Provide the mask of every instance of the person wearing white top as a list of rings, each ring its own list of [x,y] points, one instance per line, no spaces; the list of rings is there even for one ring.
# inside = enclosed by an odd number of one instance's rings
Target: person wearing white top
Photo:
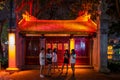
[[[57,68],[59,72],[59,70],[57,62],[57,50],[58,49],[54,48],[52,56],[52,60],[54,72],[55,72],[55,68]]]
[[[52,58],[52,62],[57,62],[57,52],[53,50]]]
[[[43,78],[44,77],[43,72],[45,64],[45,53],[44,48],[41,48],[41,53],[40,51],[39,57],[40,69],[40,77]]]
[[[74,77],[75,70],[75,66],[74,68],[76,61],[76,54],[74,49],[71,50],[70,61],[71,67],[73,74]]]

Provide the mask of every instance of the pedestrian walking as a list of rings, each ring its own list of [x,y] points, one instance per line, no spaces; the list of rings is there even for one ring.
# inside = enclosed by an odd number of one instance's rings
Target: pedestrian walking
[[[66,65],[66,75],[68,73],[68,69],[69,59],[70,55],[68,50],[65,50],[64,57],[64,61],[62,67],[62,71],[63,73],[64,65]]]
[[[40,69],[40,77],[43,78],[45,76],[43,75],[45,64],[45,53],[44,48],[41,48],[41,50],[39,56]]]
[[[73,77],[75,73],[75,68],[76,58],[76,54],[74,49],[71,50],[70,60],[71,68],[73,73]]]
[[[57,49],[55,47],[52,54],[52,62],[54,71],[55,73],[55,69],[58,69],[59,72],[58,64],[57,60],[58,62],[57,58],[58,60],[57,55]]]

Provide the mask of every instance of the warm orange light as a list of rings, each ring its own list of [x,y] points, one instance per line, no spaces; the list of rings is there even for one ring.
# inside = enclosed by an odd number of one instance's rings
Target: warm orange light
[[[107,54],[113,54],[113,46],[109,45],[111,46],[108,46],[108,49]]]
[[[23,19],[25,19],[27,21],[35,20],[37,19],[33,16],[32,16],[26,11],[23,15],[22,13]]]
[[[9,33],[9,37],[8,35],[9,39],[9,44],[8,48],[9,52],[9,66],[11,67],[15,67],[16,65],[16,54],[14,53],[16,53],[15,40],[15,33]]]
[[[70,40],[70,53],[73,48],[74,50],[75,44],[75,42],[73,38],[71,39]]]
[[[113,57],[113,46],[110,45],[106,48],[108,48],[107,55],[108,53],[108,59],[112,59]]]
[[[8,68],[5,70],[14,70],[12,71],[16,70],[14,71],[18,70],[17,71],[20,69],[16,68]]]
[[[108,55],[108,59],[112,59],[112,55]]]
[[[14,45],[15,43],[15,34],[13,33],[9,33],[9,43],[10,45]]]
[[[108,54],[113,54],[113,50],[109,51],[108,50]]]
[[[108,50],[113,49],[113,46],[109,45],[111,46],[108,46]]]
[[[25,14],[22,14],[24,20],[25,19],[26,21],[30,21],[30,16],[28,12],[25,12]]]
[[[18,68],[16,68],[16,51],[15,38],[15,33],[9,33],[8,36],[9,39],[8,52],[9,57],[8,58],[9,60],[8,61],[9,65],[7,69],[8,70],[18,70]]]
[[[87,13],[89,12],[87,11],[85,11],[84,14],[79,16],[76,20],[81,21],[81,20],[84,21],[88,21],[90,19],[91,15]]]

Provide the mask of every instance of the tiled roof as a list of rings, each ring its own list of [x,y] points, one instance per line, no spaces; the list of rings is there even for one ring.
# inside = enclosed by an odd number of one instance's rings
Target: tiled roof
[[[30,17],[32,18],[28,20],[27,18],[27,20],[23,18],[19,23],[18,26],[21,32],[32,32],[47,33],[72,33],[87,32],[96,32],[96,27],[97,27],[95,23],[91,20],[89,19],[85,20],[78,18],[80,19],[72,20],[39,20],[33,17]]]

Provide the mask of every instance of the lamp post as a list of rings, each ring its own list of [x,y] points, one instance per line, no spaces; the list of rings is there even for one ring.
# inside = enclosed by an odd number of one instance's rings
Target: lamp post
[[[10,21],[9,22],[10,26],[9,24],[10,28],[9,26],[10,30],[9,28],[8,39],[9,43],[8,44],[8,68],[5,70],[20,70],[17,68],[16,61],[16,37],[15,39],[16,36],[15,31],[12,31],[13,22],[12,17],[13,19],[13,13],[12,15],[13,11],[13,0],[10,0]]]

